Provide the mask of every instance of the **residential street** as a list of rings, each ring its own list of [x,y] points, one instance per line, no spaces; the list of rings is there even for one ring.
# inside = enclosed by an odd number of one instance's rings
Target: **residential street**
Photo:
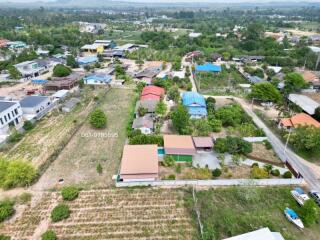
[[[192,65],[191,63],[186,61],[186,57],[185,55],[182,59],[182,65],[185,69],[188,65],[190,69],[191,72],[192,70]],[[190,80],[192,84],[192,90],[193,92],[197,92],[197,89],[196,84],[192,73],[190,76]]]
[[[218,98],[231,98],[238,102],[246,112],[250,116],[251,116],[254,122],[259,128],[263,129],[267,136],[275,151],[281,160],[284,162],[288,161],[291,166],[302,175],[306,182],[309,184],[310,188],[315,190],[320,191],[320,167],[307,161],[296,154],[288,147],[284,154],[285,145],[264,123],[251,109],[251,104],[247,102],[243,99],[231,96],[212,96]],[[209,97],[211,95],[205,95],[205,97]]]

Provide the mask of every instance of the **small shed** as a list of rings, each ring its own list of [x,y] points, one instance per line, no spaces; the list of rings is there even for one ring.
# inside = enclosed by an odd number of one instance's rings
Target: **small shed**
[[[193,141],[196,149],[198,151],[211,151],[213,147],[213,141],[211,137],[193,137]]]

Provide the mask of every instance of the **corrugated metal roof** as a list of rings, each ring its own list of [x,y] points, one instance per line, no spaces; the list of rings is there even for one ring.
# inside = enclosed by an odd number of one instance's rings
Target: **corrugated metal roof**
[[[45,96],[28,96],[26,97],[20,101],[20,104],[22,108],[27,108],[34,107],[38,105],[44,101],[50,100],[49,99],[49,97]]]
[[[182,96],[182,101],[184,106],[199,106],[206,107],[206,102],[203,96],[195,92],[184,92]]]
[[[18,103],[16,102],[4,101],[0,101],[0,112],[2,112],[16,104]]]
[[[209,63],[207,63],[203,65],[197,65],[195,70],[198,72],[221,72],[222,68],[221,70],[221,66],[216,65]]]
[[[312,115],[315,113],[315,109],[320,106],[320,104],[316,102],[307,96],[298,94],[289,94],[289,95],[288,99],[292,102],[299,106],[300,107],[306,112],[310,115]]]

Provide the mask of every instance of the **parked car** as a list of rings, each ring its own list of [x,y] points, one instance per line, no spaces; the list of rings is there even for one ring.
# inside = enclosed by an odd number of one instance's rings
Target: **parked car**
[[[320,206],[320,192],[312,190],[310,192],[311,197],[314,199],[318,206]]]

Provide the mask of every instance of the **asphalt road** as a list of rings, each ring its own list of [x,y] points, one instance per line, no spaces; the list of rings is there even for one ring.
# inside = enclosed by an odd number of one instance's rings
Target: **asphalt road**
[[[301,174],[304,179],[311,189],[315,190],[320,191],[320,167],[307,161],[296,154],[289,148],[285,149],[285,144],[268,128],[265,124],[252,110],[251,104],[244,99],[231,96],[211,96],[217,98],[231,98],[240,104],[246,113],[251,116],[253,120],[257,127],[263,129],[269,141],[272,145],[274,150],[280,159],[284,162],[288,162],[295,170]],[[205,97],[209,97],[209,95],[205,95]]]

